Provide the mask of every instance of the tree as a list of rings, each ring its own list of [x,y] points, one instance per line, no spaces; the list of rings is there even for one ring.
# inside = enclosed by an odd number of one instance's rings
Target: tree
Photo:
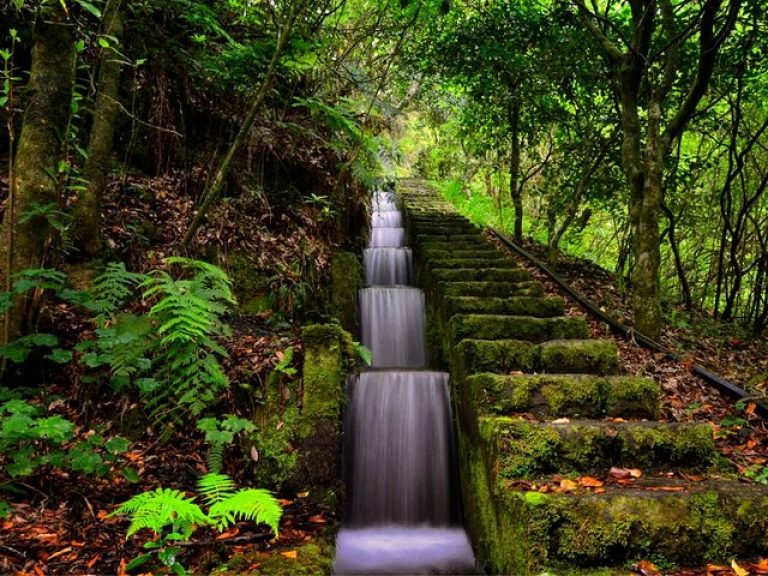
[[[74,29],[68,20],[64,5],[58,2],[51,2],[42,7],[39,14],[32,52],[32,62],[27,87],[27,103],[15,158],[14,174],[15,178],[14,197],[10,199],[0,235],[0,277],[7,278],[24,269],[39,268],[49,263],[51,256],[50,242],[53,230],[46,215],[51,206],[58,206],[57,172],[69,115],[75,68],[75,52]],[[7,342],[24,333],[26,319],[30,317],[30,302],[18,301],[4,317],[3,341]]]
[[[634,258],[632,306],[636,330],[658,339],[662,323],[659,272],[661,258],[659,224],[662,209],[665,168],[672,143],[680,136],[705,96],[715,69],[718,53],[735,26],[742,0],[706,0],[699,4],[661,0],[630,0],[625,4],[606,3],[602,6],[595,0],[589,6],[582,0],[572,0],[580,20],[595,38],[612,72],[611,82],[618,104],[619,121],[622,131],[622,167],[629,186],[629,215],[632,233],[632,250]]]
[[[101,205],[108,174],[110,159],[112,153],[115,127],[119,107],[118,102],[121,61],[117,49],[123,30],[123,19],[121,11],[122,0],[108,0],[103,13],[103,25],[99,71],[99,77],[88,149],[88,154],[83,173],[88,184],[78,197],[74,210],[74,233],[82,257],[91,258],[97,257],[101,249]]]

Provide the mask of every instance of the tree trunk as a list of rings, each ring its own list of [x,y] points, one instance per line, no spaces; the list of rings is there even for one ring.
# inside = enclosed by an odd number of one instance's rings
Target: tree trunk
[[[38,215],[22,221],[22,217],[37,206],[60,202],[55,178],[70,110],[70,103],[74,77],[74,29],[69,24],[63,7],[56,1],[43,10],[33,45],[31,69],[26,90],[28,99],[15,158],[15,196],[12,210],[5,214],[0,239],[0,277],[4,278],[21,270],[29,268],[39,268],[45,264],[46,249],[51,228],[45,216]],[[23,334],[25,329],[24,320],[30,312],[25,302],[17,302],[4,320],[3,341],[10,341]]]
[[[83,258],[92,259],[99,255],[101,248],[101,209],[103,194],[106,184],[113,146],[115,126],[118,110],[118,97],[121,65],[117,55],[109,48],[102,48],[100,59],[98,86],[88,150],[88,156],[84,169],[84,177],[88,181],[87,188],[79,194],[74,210],[74,222],[73,233]],[[121,39],[123,28],[122,14],[120,12],[122,0],[108,0],[103,15],[103,34]]]
[[[514,209],[514,237],[516,242],[521,243],[522,239],[523,208],[522,203],[522,191],[519,185],[520,177],[521,152],[520,139],[520,105],[514,87],[511,91],[511,99],[509,111],[509,120],[511,132],[511,140],[510,167],[509,171],[510,177],[510,193]]]
[[[648,128],[644,169],[643,187],[639,198],[633,195],[635,205],[631,211],[633,218],[633,252],[635,263],[632,279],[633,283],[632,307],[635,329],[653,339],[658,339],[661,333],[662,323],[659,274],[660,262],[660,245],[659,224],[662,202],[665,147],[661,141],[659,131],[661,112],[659,104],[653,101],[649,106],[648,115]]]
[[[685,308],[688,312],[692,312],[692,298],[690,286],[682,260],[676,233],[676,222],[675,217],[672,211],[669,207],[662,203],[662,209],[666,215],[669,222],[669,243],[673,254],[675,266],[680,284],[682,297]]]

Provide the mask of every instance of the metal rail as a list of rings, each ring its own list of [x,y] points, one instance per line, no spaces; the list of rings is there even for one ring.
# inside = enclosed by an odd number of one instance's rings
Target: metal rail
[[[613,331],[629,339],[633,339],[645,348],[664,354],[666,358],[681,362],[683,358],[656,341],[620,323],[600,310],[590,301],[568,284],[568,282],[552,270],[543,262],[516,244],[508,237],[492,228],[488,228],[491,234],[498,240],[510,249],[529,261],[549,276],[551,280],[593,316],[602,322],[606,323]],[[736,399],[753,399],[745,390],[698,364],[693,364],[690,371],[722,392]],[[768,418],[768,405],[757,402],[755,412],[764,418]]]

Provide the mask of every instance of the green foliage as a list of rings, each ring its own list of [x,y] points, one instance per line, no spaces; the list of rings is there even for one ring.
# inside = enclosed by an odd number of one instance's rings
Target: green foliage
[[[129,441],[119,437],[105,438],[97,433],[90,434],[83,440],[75,440],[74,423],[59,415],[45,416],[42,409],[19,398],[12,398],[0,404],[0,460],[4,461],[5,472],[12,478],[28,476],[34,473],[40,467],[50,465],[88,474],[105,474],[118,455],[128,449]]]
[[[210,444],[209,453],[207,459],[209,470],[213,473],[217,473],[222,470],[224,450],[233,443],[236,435],[242,432],[253,432],[256,426],[249,420],[230,414],[228,414],[219,419],[211,417],[201,419],[197,421],[197,428],[205,433],[205,441]]]
[[[189,497],[179,490],[164,488],[159,488],[136,495],[118,507],[111,515],[128,515],[131,521],[126,533],[127,539],[142,529],[149,529],[157,536],[143,545],[146,552],[133,559],[127,566],[128,570],[141,566],[156,556],[163,565],[177,574],[185,574],[186,570],[177,560],[180,542],[188,541],[199,526],[211,526],[221,531],[241,520],[268,525],[277,536],[282,510],[279,504],[269,491],[251,488],[236,490],[234,482],[226,474],[211,473],[199,478],[198,491],[208,506],[207,514],[195,501],[195,497]]]

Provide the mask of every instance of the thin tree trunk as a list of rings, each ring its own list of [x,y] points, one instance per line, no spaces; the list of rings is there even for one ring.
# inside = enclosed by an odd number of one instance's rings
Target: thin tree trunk
[[[521,158],[520,131],[520,106],[515,88],[510,88],[510,94],[511,100],[509,110],[509,120],[511,132],[511,140],[510,167],[509,171],[510,179],[510,193],[514,209],[514,237],[517,243],[522,243],[522,237],[523,210],[522,201],[522,191],[519,186]]]
[[[20,221],[35,206],[59,203],[55,176],[69,114],[74,74],[75,43],[73,27],[69,24],[63,7],[56,1],[43,10],[33,45],[31,69],[26,89],[28,99],[15,157],[14,207],[12,212],[6,213],[0,236],[0,277],[5,278],[23,269],[38,268],[45,264],[46,245],[51,229],[45,216],[39,215]],[[25,329],[24,320],[30,310],[26,310],[27,302],[15,302],[3,331],[3,340],[12,340],[23,334]]]
[[[118,110],[118,97],[120,78],[120,62],[114,51],[108,48],[102,48],[100,62],[98,86],[88,150],[88,156],[84,169],[84,176],[88,182],[86,189],[79,195],[74,208],[74,235],[83,258],[91,259],[99,255],[101,248],[101,208],[103,195],[107,180],[109,165],[113,147],[115,126]],[[122,0],[108,0],[103,17],[103,34],[121,40],[123,27],[122,15],[120,11]]]
[[[676,234],[676,223],[674,215],[670,208],[666,204],[662,203],[662,209],[668,218],[669,224],[669,242],[674,258],[675,266],[680,284],[683,301],[686,310],[690,312],[692,309],[692,299],[690,287],[685,269],[683,265]]]
[[[262,106],[276,73],[278,64],[290,36],[294,24],[298,15],[302,8],[302,2],[298,2],[292,5],[287,20],[279,32],[276,46],[262,83],[255,95],[253,102],[235,138],[223,159],[209,187],[203,194],[201,205],[186,232],[182,244],[186,248],[194,237],[197,230],[207,215],[208,210],[218,201],[235,155],[239,150],[248,136]]]

